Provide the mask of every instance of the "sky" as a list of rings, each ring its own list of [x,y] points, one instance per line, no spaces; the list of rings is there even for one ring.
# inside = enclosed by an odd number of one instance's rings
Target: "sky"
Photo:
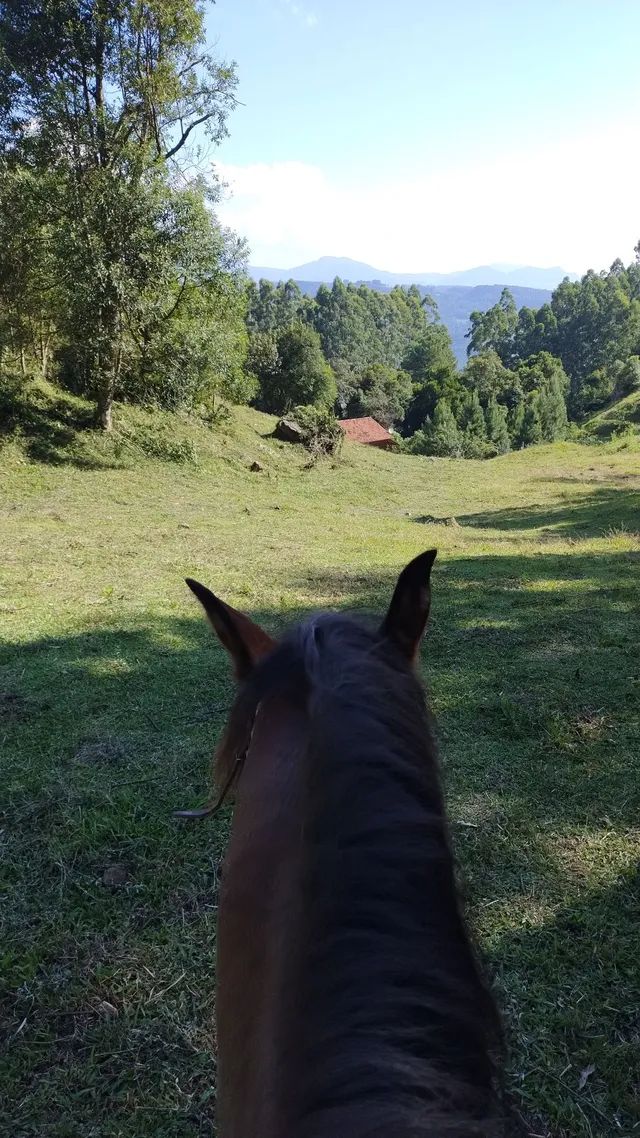
[[[640,0],[218,0],[207,16],[208,39],[220,58],[238,63],[240,103],[229,121],[230,136],[214,152],[213,163],[226,188],[218,211],[221,221],[247,238],[253,265],[289,268],[322,255],[348,256],[394,272],[448,272],[484,264],[559,266],[570,272],[607,268],[617,256],[629,262],[640,235]]]

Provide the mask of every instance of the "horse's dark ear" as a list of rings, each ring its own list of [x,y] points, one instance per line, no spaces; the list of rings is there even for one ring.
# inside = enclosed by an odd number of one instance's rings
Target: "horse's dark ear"
[[[200,601],[211,624],[222,644],[226,648],[233,660],[235,673],[238,679],[244,679],[261,658],[273,650],[275,643],[271,637],[248,617],[219,600],[209,589],[193,579],[186,578],[186,583]]]
[[[380,629],[381,633],[396,644],[407,658],[412,661],[416,658],[420,642],[428,620],[431,598],[430,573],[438,551],[434,549],[423,553],[410,562],[400,574],[388,611]]]

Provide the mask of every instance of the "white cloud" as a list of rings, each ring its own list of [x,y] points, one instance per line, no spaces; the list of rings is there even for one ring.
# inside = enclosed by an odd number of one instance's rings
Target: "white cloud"
[[[607,267],[617,255],[628,260],[640,235],[640,208],[637,190],[640,168],[637,124],[621,123],[533,150],[520,149],[487,163],[463,164],[427,174],[374,176],[349,183],[328,176],[320,167],[295,161],[218,167],[232,192],[219,209],[222,220],[250,239],[252,263],[286,268],[323,254],[345,255],[394,271],[449,271],[490,262],[560,265],[570,271]]]
[[[316,26],[318,22],[318,16],[312,11],[308,9],[302,4],[295,2],[295,0],[281,0],[281,7],[290,13],[296,19],[300,21],[310,28]]]

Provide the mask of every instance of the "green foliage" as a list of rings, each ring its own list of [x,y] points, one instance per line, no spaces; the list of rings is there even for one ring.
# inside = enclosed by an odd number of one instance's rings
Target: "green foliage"
[[[7,109],[0,125],[0,142],[6,168],[46,180],[46,223],[52,235],[50,244],[60,293],[56,322],[65,364],[75,387],[96,398],[100,422],[108,429],[114,395],[152,390],[164,405],[180,404],[195,393],[207,399],[214,389],[238,389],[243,338],[237,321],[232,344],[218,333],[218,348],[228,347],[230,356],[213,368],[205,364],[203,340],[222,320],[214,311],[220,275],[241,266],[243,251],[235,240],[222,233],[205,207],[205,197],[215,198],[215,185],[192,181],[179,191],[181,166],[191,169],[198,156],[190,149],[195,126],[215,143],[225,136],[227,115],[234,105],[236,80],[233,68],[216,61],[204,45],[204,10],[197,0],[125,0],[116,6],[93,2],[79,7],[55,0],[43,7],[37,0],[5,0],[0,7],[0,104]],[[51,267],[47,261],[29,290],[35,305]],[[36,228],[31,218],[23,218],[22,229],[30,235]],[[168,369],[179,343],[184,346],[170,376]],[[228,324],[229,312],[224,301],[222,319]]]
[[[420,428],[425,419],[433,415],[438,401],[443,398],[454,403],[462,394],[456,372],[456,363],[447,329],[439,323],[430,323],[407,349],[402,361],[402,367],[411,377],[414,387],[413,395],[405,416],[404,431],[409,434]]]
[[[486,457],[488,450],[488,440],[485,419],[477,391],[473,390],[466,397],[460,411],[458,419],[458,425],[462,430],[462,454],[468,458],[481,458]]]
[[[376,360],[376,330],[372,315],[368,308],[365,300],[355,287],[345,284],[337,278],[331,288],[321,285],[316,295],[313,322],[319,335],[323,352],[327,360],[347,359],[357,370]]]
[[[257,284],[252,280],[247,283],[247,326],[251,333],[267,333],[276,334],[293,323],[305,318],[315,303],[303,295],[298,285],[292,280],[275,284],[263,279]]]
[[[567,415],[565,399],[561,388],[557,380],[551,380],[540,389],[539,402],[542,437],[544,441],[551,442],[564,438],[567,430]]]
[[[514,440],[517,445],[524,446],[535,445],[543,440],[543,432],[540,411],[540,400],[538,391],[532,391],[524,398],[522,409],[522,417],[520,429]]]
[[[524,307],[514,316],[514,310],[504,292],[500,303],[484,313],[473,313],[469,352],[495,351],[506,366],[517,369],[532,356],[549,353],[558,358],[569,381],[569,389],[566,394],[570,415],[578,418],[605,404],[617,389],[617,377],[630,359],[638,355],[640,350],[640,264],[639,260],[625,268],[619,260],[607,272],[597,273],[590,271],[579,281],[564,280],[554,292],[550,303],[535,311]]]
[[[508,365],[513,361],[514,351],[514,339],[518,322],[518,311],[512,293],[505,287],[497,304],[484,312],[471,312],[470,323],[468,354],[480,354],[491,350],[496,352],[504,364]]]
[[[518,314],[518,320],[514,335],[513,349],[511,357],[512,362],[521,361],[528,357],[544,350],[555,352],[557,344],[558,323],[555,313],[549,304],[545,304],[538,311],[525,307],[521,308]]]
[[[567,394],[569,390],[569,379],[560,360],[547,351],[543,351],[528,358],[518,365],[516,373],[523,391],[530,391],[542,387],[546,384],[553,383],[557,385],[563,395]]]
[[[485,411],[486,432],[488,443],[488,454],[503,454],[509,451],[511,443],[508,427],[508,418],[507,408],[496,400],[495,396],[490,396]]]
[[[253,331],[249,334],[247,354],[245,362],[245,372],[250,382],[255,383],[257,398],[263,385],[267,391],[279,372],[280,366],[277,338],[274,332],[260,331]]]
[[[436,405],[432,420],[427,420],[422,428],[409,439],[406,446],[408,453],[432,455],[439,457],[460,457],[464,452],[464,440],[462,432],[458,428],[454,414],[447,400],[441,398]]]
[[[614,395],[620,398],[640,389],[640,355],[631,355],[624,364],[619,364],[614,373],[616,381]]]
[[[529,415],[525,429],[525,434],[538,435],[538,420],[540,440],[550,442],[564,437],[567,429],[567,412],[565,396],[569,388],[569,380],[559,359],[546,352],[541,352],[527,360],[518,367],[517,372],[523,391],[529,395]],[[537,436],[529,441],[539,441]],[[535,404],[535,414],[532,409]]]
[[[477,392],[480,400],[484,406],[492,397],[509,407],[515,406],[520,396],[520,383],[515,373],[504,366],[497,352],[493,350],[489,350],[470,358],[461,376],[463,384],[470,390]]]
[[[352,391],[346,403],[345,416],[350,417],[372,416],[386,428],[402,420],[412,394],[412,385],[410,376],[405,372],[397,370],[383,364],[371,364],[364,368],[356,380],[354,376]]]
[[[608,367],[602,367],[596,369],[585,378],[578,391],[574,393],[573,409],[581,415],[586,415],[598,410],[607,404],[613,396],[616,384],[615,378]]]
[[[314,329],[298,321],[281,331],[276,338],[277,354],[277,363],[274,369],[261,374],[258,401],[261,408],[277,414],[284,413],[293,406],[302,404],[329,407],[336,401],[336,386],[332,371],[323,356],[319,337]]]
[[[330,455],[337,455],[342,448],[344,440],[344,433],[335,415],[328,407],[308,406],[294,407],[292,417],[303,432],[303,444],[311,453],[314,458]]]
[[[50,215],[50,192],[53,180],[44,176],[39,177],[29,168],[12,168],[0,161],[0,358],[7,367],[8,360],[18,365],[23,376],[28,371],[36,371],[43,378],[47,377],[55,344],[56,326],[61,307],[61,292],[55,254],[54,233]]]
[[[308,317],[320,335],[324,354],[331,364],[336,360],[345,359],[358,371],[375,362],[398,370],[409,345],[422,334],[438,316],[430,298],[422,299],[415,285],[408,289],[394,288],[388,293],[379,292],[364,285],[356,286],[336,279],[330,289],[325,285],[320,286],[313,305],[308,308]]]

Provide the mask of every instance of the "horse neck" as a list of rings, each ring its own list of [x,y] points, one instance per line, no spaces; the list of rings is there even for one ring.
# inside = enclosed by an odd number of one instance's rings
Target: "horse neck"
[[[226,853],[219,902],[217,962],[218,1109],[219,1131],[226,1138],[284,1138],[287,1132],[283,1119],[283,1067],[284,1037],[294,1014],[288,1003],[295,992],[292,982],[291,952],[297,936],[301,890],[300,776],[306,744],[304,713],[277,699],[269,699],[257,709],[249,752],[240,777],[231,834]]]
[[[493,1067],[488,1053],[494,1020],[494,1008],[480,977],[460,913],[433,743],[418,688],[412,678],[372,671],[370,691],[358,669],[350,677],[343,658],[333,668],[341,683],[324,682],[312,697],[304,823],[306,839],[297,1030],[292,1031],[296,1107],[295,1138],[370,1138],[374,1135],[412,1136],[489,1134],[478,1127],[491,1105]],[[329,661],[324,679],[333,673]]]

